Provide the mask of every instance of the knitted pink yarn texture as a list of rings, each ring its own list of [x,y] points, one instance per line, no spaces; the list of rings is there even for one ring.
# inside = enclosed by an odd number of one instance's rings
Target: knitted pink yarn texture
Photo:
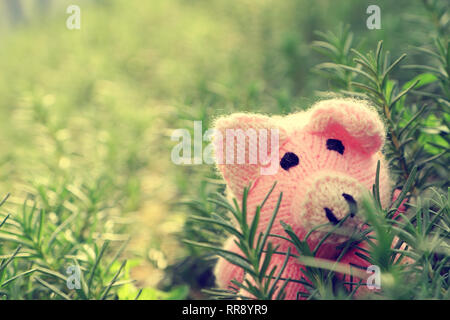
[[[263,207],[257,232],[263,232],[266,228],[281,191],[284,195],[271,233],[286,236],[280,221],[290,224],[297,236],[301,239],[314,227],[323,224],[335,225],[350,212],[351,216],[343,223],[341,232],[328,238],[318,253],[318,257],[331,260],[337,259],[340,253],[338,246],[348,239],[348,230],[362,227],[363,219],[359,213],[350,211],[359,204],[365,194],[369,193],[375,181],[377,163],[380,159],[380,196],[382,205],[386,206],[390,200],[391,186],[387,165],[381,151],[385,138],[385,128],[377,112],[363,101],[346,99],[333,99],[318,102],[309,110],[291,114],[283,117],[238,113],[216,119],[215,126],[219,133],[219,138],[215,139],[216,155],[218,159],[218,168],[222,174],[232,195],[240,201],[245,187],[252,183],[247,202],[247,208],[249,223],[253,217],[256,208],[263,200],[274,183],[278,183]],[[241,145],[233,139],[224,139],[230,130],[239,131],[243,132],[267,130],[268,158],[277,165],[277,170],[272,174],[261,174],[261,168],[269,166],[268,161],[249,162],[260,154],[248,138]],[[215,268],[216,284],[222,288],[229,288],[232,279],[242,283],[244,274],[242,269],[220,258]],[[303,267],[296,259],[291,258],[281,278],[301,279]],[[301,283],[289,282],[285,289],[287,299],[297,299],[297,292],[307,292]],[[368,263],[355,255],[356,249],[345,255],[341,262],[367,267]],[[279,251],[286,251],[290,245],[292,254],[299,254],[288,241],[272,236],[269,240],[275,245],[280,245]],[[311,233],[308,243],[312,251],[325,233],[320,229]],[[245,155],[245,163],[234,161],[224,161],[224,155],[232,149],[234,158]],[[285,255],[274,255],[269,270],[274,266],[281,268]],[[225,249],[240,253],[232,237],[225,244]],[[271,139],[276,132],[278,141]],[[279,287],[283,284],[280,280]]]

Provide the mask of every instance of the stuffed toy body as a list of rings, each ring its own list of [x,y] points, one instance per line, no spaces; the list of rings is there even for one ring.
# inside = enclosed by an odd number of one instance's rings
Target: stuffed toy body
[[[381,151],[385,138],[385,128],[377,112],[362,101],[342,99],[320,101],[310,109],[283,117],[279,116],[269,117],[264,115],[239,113],[219,118],[216,122],[215,127],[220,139],[215,139],[216,154],[218,166],[233,196],[240,200],[245,187],[251,185],[248,195],[247,206],[248,218],[250,222],[256,210],[276,181],[276,186],[263,207],[257,232],[264,232],[275,208],[280,192],[284,193],[271,233],[286,236],[280,220],[290,225],[301,240],[313,228],[321,224],[337,225],[345,216],[349,215],[342,224],[342,232],[334,234],[326,240],[318,252],[317,257],[334,261],[341,253],[340,245],[348,240],[350,230],[362,227],[364,221],[357,208],[365,194],[369,193],[375,181],[377,162],[381,163],[379,179],[381,204],[385,207],[390,202],[391,184],[386,163]],[[220,288],[230,288],[232,278],[241,283],[244,279],[244,271],[220,257],[215,269],[216,282]],[[290,258],[281,278],[301,279],[303,266],[294,258]],[[339,262],[358,265],[364,268],[370,264],[355,254],[355,249],[351,249]],[[285,299],[297,299],[297,292],[307,292],[301,283],[289,282],[285,289]],[[286,252],[290,245],[292,254],[299,254],[290,242],[272,236],[270,240],[275,246],[280,245],[278,251]],[[251,138],[256,132],[258,141],[268,142],[263,153],[258,150],[259,145],[250,138],[240,142],[233,139],[244,133]],[[308,244],[312,251],[324,235],[324,231],[317,229],[308,238]],[[285,260],[285,255],[274,255],[271,264],[279,269]],[[225,244],[225,249],[242,254],[231,237]],[[267,154],[266,159],[255,160],[260,154]],[[246,161],[239,161],[235,159],[240,156],[245,156]]]

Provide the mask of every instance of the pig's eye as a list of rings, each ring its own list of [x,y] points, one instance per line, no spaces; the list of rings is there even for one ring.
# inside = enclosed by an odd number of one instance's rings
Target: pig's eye
[[[290,168],[295,166],[299,164],[299,159],[297,155],[291,152],[286,152],[280,161],[280,165],[284,170],[288,171]]]
[[[342,155],[344,154],[345,148],[341,141],[336,139],[328,139],[326,142],[327,148],[328,150],[332,150],[337,152],[341,154]]]

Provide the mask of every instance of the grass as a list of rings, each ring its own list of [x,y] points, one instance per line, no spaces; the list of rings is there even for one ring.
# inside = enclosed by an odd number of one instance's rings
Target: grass
[[[66,8],[71,1],[51,1],[49,12],[36,14],[32,5],[23,0],[24,17],[21,23],[6,25],[8,16],[1,19],[0,71],[0,193],[7,198],[0,208],[0,298],[5,299],[171,299],[211,297],[201,289],[213,287],[211,269],[214,262],[208,250],[183,244],[184,239],[219,246],[227,233],[223,227],[202,225],[189,219],[188,214],[209,220],[211,211],[225,218],[228,210],[208,201],[212,193],[224,193],[224,185],[211,166],[179,167],[170,163],[170,134],[174,128],[192,128],[192,120],[201,120],[205,131],[215,116],[239,110],[284,114],[304,108],[319,98],[323,91],[366,94],[385,116],[391,116],[390,137],[399,140],[386,150],[399,186],[403,186],[415,165],[419,170],[411,190],[411,225],[400,226],[414,237],[406,239],[423,260],[416,265],[433,271],[433,276],[422,274],[423,280],[412,282],[422,293],[413,297],[444,297],[447,279],[439,276],[447,266],[435,261],[435,249],[423,248],[431,221],[447,221],[448,211],[443,197],[448,187],[448,91],[448,26],[444,1],[382,3],[383,29],[369,32],[365,27],[365,4],[357,0],[338,7],[330,1],[320,1],[312,7],[307,1],[241,1],[238,7],[227,1],[100,1],[80,2],[82,13],[82,30],[70,31],[65,28]],[[383,39],[383,48],[396,58],[407,52],[407,58],[381,78],[388,65],[376,64],[387,56],[376,45]],[[81,269],[80,290],[72,290],[67,287],[70,265]],[[336,47],[337,56],[323,48],[315,41],[325,41]],[[375,93],[367,86],[374,83],[360,72],[368,72],[377,82]],[[333,63],[333,72],[328,74],[322,63]],[[313,30],[332,30],[331,34],[316,35]],[[350,36],[354,39],[351,46],[342,45]],[[381,226],[393,224],[391,220],[382,220]],[[343,20],[351,26],[339,29]],[[429,43],[430,34],[440,40]],[[393,290],[389,297],[402,297]],[[268,290],[259,297],[270,298]],[[242,245],[251,239],[247,233]],[[259,278],[265,273],[255,269]],[[317,49],[329,57],[317,55]],[[255,250],[251,262],[256,264]]]

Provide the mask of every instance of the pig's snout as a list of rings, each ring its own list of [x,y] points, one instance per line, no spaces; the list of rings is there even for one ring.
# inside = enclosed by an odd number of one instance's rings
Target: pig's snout
[[[297,194],[294,196],[291,211],[294,216],[294,220],[300,225],[311,228],[323,224],[338,225],[342,220],[342,225],[353,227],[361,226],[362,222],[361,215],[358,214],[358,204],[362,198],[368,191],[359,181],[352,177],[341,173],[327,172],[323,172],[300,183]]]

